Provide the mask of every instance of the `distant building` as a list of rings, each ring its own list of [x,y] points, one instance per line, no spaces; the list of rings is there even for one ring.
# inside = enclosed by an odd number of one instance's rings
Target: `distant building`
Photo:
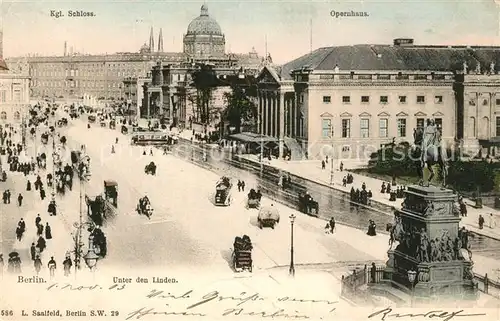
[[[42,98],[82,98],[85,94],[102,99],[124,100],[124,79],[146,77],[159,60],[165,65],[170,64],[179,64],[201,60],[234,61],[241,61],[240,65],[249,66],[258,66],[262,60],[254,50],[248,54],[225,54],[225,39],[217,22],[209,16],[207,6],[203,4],[199,18],[195,18],[189,25],[183,40],[183,52],[163,52],[163,41],[162,30],[160,29],[156,52],[153,31],[151,27],[148,43],[144,44],[137,53],[121,53],[97,55],[75,54],[67,52],[67,42],[64,43],[64,55],[45,57],[34,56],[10,58],[6,59],[8,66],[16,66],[22,63],[26,63],[27,72],[31,77],[32,96]]]
[[[9,70],[3,58],[3,32],[0,30],[0,123],[16,121],[21,121],[27,112],[30,101],[29,77],[27,73],[23,72],[22,68],[16,68]]]
[[[413,129],[424,124],[427,119],[434,119],[441,131],[443,140],[451,146],[461,139],[470,146],[479,144],[478,137],[489,139],[495,134],[496,123],[492,123],[496,108],[500,106],[500,88],[497,81],[498,68],[494,67],[500,60],[500,48],[492,47],[436,46],[414,46],[412,39],[396,39],[393,45],[359,45],[321,48],[285,64],[279,71],[267,66],[259,76],[259,132],[279,140],[281,154],[287,148],[292,149],[292,158],[303,158],[307,150],[309,158],[320,158],[330,154],[340,158],[366,158],[383,144],[406,141],[413,144]],[[470,75],[471,71],[466,68],[464,77],[464,65],[474,65],[493,66],[491,72],[486,68],[479,68],[478,76]],[[464,93],[468,100],[464,104]],[[479,105],[488,107],[480,109]]]
[[[142,118],[159,118],[170,124],[184,128],[190,128],[199,121],[196,98],[197,91],[192,82],[192,73],[201,65],[211,65],[218,77],[232,77],[240,75],[255,77],[263,66],[265,62],[263,57],[259,57],[254,48],[247,54],[225,53],[225,38],[217,21],[209,16],[207,6],[203,5],[199,16],[190,23],[184,36],[184,53],[188,58],[182,63],[159,63],[151,69],[151,81],[144,83],[144,98],[140,114]],[[227,86],[219,86],[211,92],[210,109],[212,123],[220,119],[220,114],[225,106],[224,93],[230,91],[229,82]]]

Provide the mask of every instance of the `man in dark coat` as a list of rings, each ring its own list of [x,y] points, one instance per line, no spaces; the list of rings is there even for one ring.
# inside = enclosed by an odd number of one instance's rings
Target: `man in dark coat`
[[[36,250],[35,245],[33,242],[30,248],[31,259],[34,260],[35,260],[36,256]]]
[[[37,275],[38,275],[42,267],[42,263],[40,257],[37,255],[34,261],[34,266],[37,273]]]
[[[44,226],[41,224],[39,224],[37,228],[37,236],[41,236],[43,234]]]
[[[48,221],[46,224],[45,231],[45,237],[48,241],[48,239],[52,239],[51,228],[49,225]]]
[[[31,183],[28,179],[27,184],[26,190],[28,191],[31,191]]]
[[[26,230],[26,225],[23,219],[22,217],[18,223],[19,226],[23,232]]]
[[[39,248],[41,254],[43,251],[46,247],[46,243],[45,239],[41,236],[40,236],[37,242],[37,243],[36,247]]]
[[[40,226],[41,219],[40,214],[38,214],[35,220],[35,224],[38,229],[39,224]]]
[[[23,197],[21,193],[19,193],[18,198],[18,206],[22,206]]]

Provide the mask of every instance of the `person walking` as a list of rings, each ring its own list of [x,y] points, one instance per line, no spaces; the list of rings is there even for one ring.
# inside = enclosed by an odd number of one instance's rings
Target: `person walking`
[[[40,226],[41,219],[40,214],[38,214],[35,220],[35,225],[38,229],[39,224]]]
[[[56,263],[53,256],[52,256],[50,261],[48,263],[48,267],[50,272],[50,276],[52,279],[55,275],[56,265]]]
[[[18,198],[18,206],[21,207],[22,205],[23,197],[21,193],[19,193]]]
[[[72,263],[72,261],[69,255],[68,254],[63,262],[64,272],[64,276],[69,276],[71,271]]]
[[[50,240],[48,239],[52,239],[51,227],[50,226],[48,222],[46,223],[45,232],[45,239]]]
[[[40,255],[37,255],[34,261],[34,264],[35,270],[37,274],[38,276],[41,270],[42,264],[40,257],[38,256]]]
[[[35,243],[32,243],[31,247],[30,248],[31,259],[34,261],[36,257],[36,250]]]

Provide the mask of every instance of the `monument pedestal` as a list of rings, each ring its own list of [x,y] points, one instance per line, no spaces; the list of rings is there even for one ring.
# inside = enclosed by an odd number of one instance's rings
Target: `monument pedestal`
[[[472,270],[473,262],[465,259],[461,252],[463,236],[459,232],[460,215],[454,206],[458,196],[450,190],[436,187],[410,186],[406,192],[406,197],[402,205],[402,209],[395,212],[395,224],[393,230],[393,238],[399,242],[395,249],[388,252],[389,259],[385,270],[384,277],[400,288],[404,287],[410,291],[417,301],[424,301],[449,298],[460,299],[477,298],[477,286],[474,280]],[[416,271],[415,282],[410,282],[408,271]]]

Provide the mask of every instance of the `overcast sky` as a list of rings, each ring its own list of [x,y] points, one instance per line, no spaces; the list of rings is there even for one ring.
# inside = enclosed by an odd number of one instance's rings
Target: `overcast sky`
[[[390,44],[394,38],[405,37],[414,38],[416,44],[463,44],[500,45],[499,28],[499,8],[493,0],[397,0],[281,1],[277,0],[243,1],[226,0],[222,1],[207,1],[210,16],[217,20],[226,36],[226,51],[241,53],[250,52],[253,46],[261,54],[265,53],[267,35],[267,48],[275,62],[284,63],[310,51],[312,21],[312,49],[325,46],[355,44]],[[190,21],[199,15],[203,1],[164,1],[148,0],[130,1],[124,0],[48,1],[44,0],[18,1],[3,1],[4,56],[9,57],[36,53],[42,55],[62,55],[65,39],[76,51],[88,53],[111,53],[124,51],[135,52],[148,40],[150,27],[154,28],[156,46],[159,29],[163,27],[164,51],[182,51],[182,38]],[[94,12],[96,16],[83,18],[69,17],[56,18],[51,16],[51,10],[62,10],[65,15],[68,10],[80,10]],[[369,17],[343,17],[335,18],[330,15],[332,10],[340,12],[347,11],[366,12]]]

